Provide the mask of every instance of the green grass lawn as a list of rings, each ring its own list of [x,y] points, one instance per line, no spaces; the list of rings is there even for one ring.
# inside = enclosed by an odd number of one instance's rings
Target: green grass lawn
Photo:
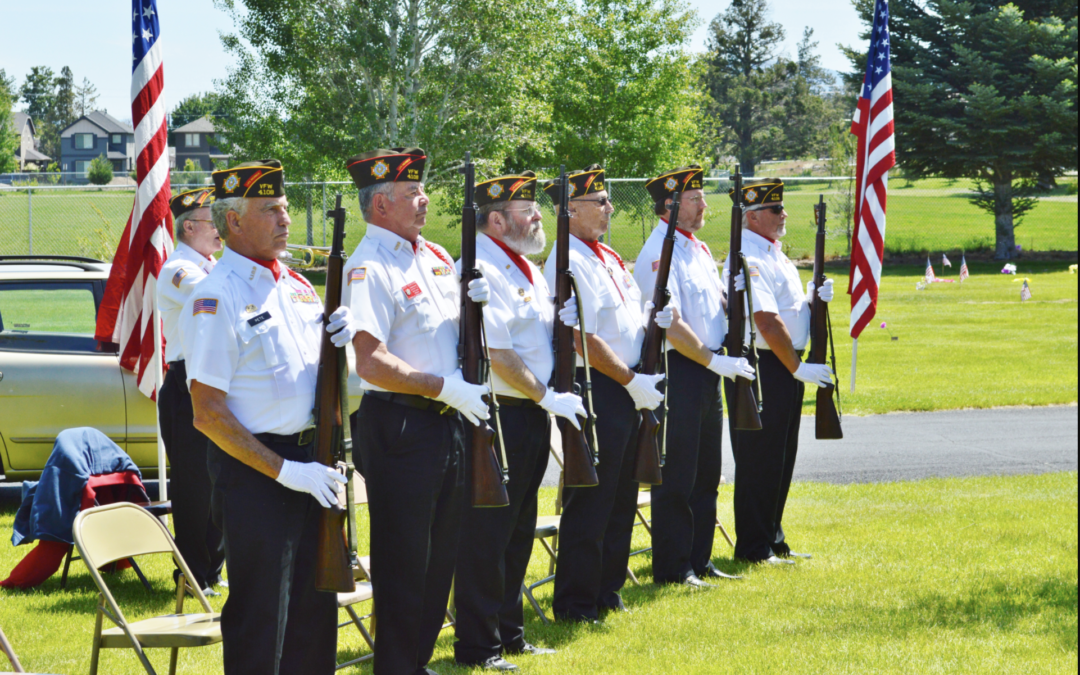
[[[81,255],[110,260],[128,218],[132,202],[133,191],[107,191],[37,190],[32,197],[32,232],[29,226],[31,205],[25,192],[0,192],[0,255],[28,253],[32,237],[34,254]],[[969,203],[965,196],[971,182],[933,179],[909,182],[894,180],[890,187],[887,252],[896,254],[989,249],[994,243],[994,219]],[[1016,231],[1017,241],[1026,250],[1078,250],[1077,196],[1061,189],[1039,203]],[[625,259],[635,259],[650,230],[658,223],[641,182],[610,182],[616,210],[608,240]],[[841,187],[836,183],[789,183],[784,198],[791,216],[786,244],[792,257],[808,257],[813,251],[812,205],[823,192],[827,199]],[[323,245],[322,187],[294,186],[289,188],[293,224],[290,240],[297,245],[308,241],[307,200],[312,197],[312,241],[317,245]],[[459,208],[453,205],[459,197],[439,192],[431,206],[425,237],[446,246],[456,258],[460,251]],[[725,194],[708,194],[710,208],[701,236],[719,257],[727,254],[731,202]],[[350,251],[358,244],[365,228],[358,211],[354,188],[347,185],[326,187],[328,208],[338,190],[349,213],[346,243]],[[829,240],[827,251],[830,256],[847,255],[847,238],[837,232]],[[549,242],[554,240],[556,218],[545,195],[544,224]],[[835,208],[831,207],[830,229],[841,226]]]
[[[649,583],[651,560],[648,554],[632,558],[631,566],[644,585],[628,585],[623,596],[632,613],[611,616],[602,627],[545,626],[526,608],[528,639],[560,650],[554,657],[515,659],[524,673],[674,674],[757,673],[1075,673],[1077,668],[1077,473],[1035,476],[936,480],[839,486],[798,482],[793,488],[786,519],[789,541],[816,556],[792,569],[748,568],[732,561],[730,547],[718,535],[714,553],[717,566],[746,578],[707,592],[690,593],[680,588],[658,588]],[[26,667],[34,671],[71,675],[87,670],[96,591],[81,563],[75,563],[68,589],[60,590],[58,576],[36,590],[0,592],[0,622]],[[149,595],[129,570],[109,579],[130,619],[170,612],[173,603],[168,561],[157,557],[144,566],[156,587]],[[186,650],[180,660],[181,673],[221,674],[221,647]],[[142,672],[131,650],[103,652],[102,673],[133,675]],[[452,630],[440,637],[432,668],[445,675],[469,672],[453,664]],[[340,657],[362,653],[358,632],[346,627],[339,636]],[[547,574],[546,556],[537,545],[529,570],[530,581]],[[0,567],[9,571],[28,548],[2,547]],[[731,526],[731,487],[724,486],[720,498],[722,521]],[[552,513],[554,490],[541,491],[542,513]],[[0,515],[0,530],[9,533],[14,512],[9,506]],[[538,589],[540,604],[550,613],[551,585]],[[151,661],[164,670],[168,652],[151,650]],[[647,533],[637,528],[634,548],[648,546]],[[371,673],[370,664],[343,672]],[[361,507],[361,534],[367,532]],[[219,609],[223,598],[211,601]]]

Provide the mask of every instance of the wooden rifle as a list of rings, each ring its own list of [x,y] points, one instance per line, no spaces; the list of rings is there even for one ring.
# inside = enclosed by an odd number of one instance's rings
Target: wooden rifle
[[[591,381],[586,334],[584,327],[581,299],[569,261],[570,216],[569,207],[569,182],[565,167],[561,167],[559,202],[557,214],[555,293],[556,314],[572,296],[577,300],[583,358],[585,362],[585,389],[583,398],[588,417],[581,421],[580,430],[561,417],[556,417],[562,440],[565,487],[591,487],[599,484],[597,473],[599,451],[595,425],[596,417],[593,407]],[[581,388],[575,381],[575,342],[573,328],[564,324],[556,316],[553,334],[553,348],[555,357],[554,388],[556,393],[574,393],[582,396]]]
[[[652,301],[654,305],[647,319],[645,338],[642,346],[641,373],[648,375],[656,374],[661,360],[664,356],[666,332],[655,323],[656,314],[664,309],[672,297],[668,285],[677,225],[681,207],[681,193],[675,192],[658,265]],[[665,366],[663,383],[660,390],[666,395],[659,419],[653,410],[643,410],[637,438],[637,452],[635,460],[634,480],[643,484],[662,485],[662,470],[666,457],[666,442],[662,443],[663,451],[658,445],[658,436],[662,426],[666,437],[667,405],[667,369]]]
[[[827,350],[831,349],[831,361],[833,376],[836,377],[836,363],[828,305],[818,297],[818,289],[822,288],[827,277],[824,273],[826,228],[826,205],[823,196],[819,196],[819,202],[815,207],[815,221],[817,226],[813,278],[815,292],[811,302],[811,346],[807,363],[826,364]],[[824,440],[843,439],[839,406],[839,391],[833,383],[826,387],[817,389],[816,421],[816,438]]]
[[[727,300],[727,337],[725,343],[727,355],[734,358],[747,358],[752,368],[757,368],[756,335],[753,316],[754,312],[749,267],[742,251],[743,217],[744,206],[742,188],[742,177],[738,167],[733,177],[735,198],[731,213],[731,221]],[[751,381],[741,377],[736,377],[733,384],[735,394],[734,399],[728,401],[728,413],[733,422],[735,430],[762,430],[761,416],[762,402],[759,380]],[[740,272],[744,275],[746,291],[735,291],[735,278]],[[745,342],[746,321],[750,321],[750,341]]]
[[[466,153],[465,162],[460,170],[465,176],[465,198],[462,212],[461,245],[461,323],[459,333],[459,357],[465,381],[473,385],[488,384],[490,389],[490,401],[497,434],[485,420],[480,420],[470,435],[472,494],[472,507],[504,507],[510,504],[506,486],[509,482],[507,462],[499,418],[499,408],[490,371],[490,361],[484,331],[481,305],[468,298],[469,282],[482,276],[476,264],[476,237],[477,215],[475,200],[475,165],[471,160],[471,153]],[[498,456],[495,449],[496,439],[499,445]]]
[[[314,409],[313,413],[316,425],[315,460],[350,477],[352,473],[346,462],[346,445],[349,429],[347,394],[347,361],[346,348],[334,346],[329,333],[323,329]],[[316,574],[315,585],[318,590],[339,593],[355,591],[353,560],[345,532],[352,486],[349,482],[337,503],[330,508],[320,510],[318,528]],[[343,281],[345,224],[346,213],[341,204],[342,196],[337,194],[335,208],[326,214],[333,220],[333,243],[327,257],[327,271],[324,303],[323,324],[328,323],[330,315],[340,307]]]

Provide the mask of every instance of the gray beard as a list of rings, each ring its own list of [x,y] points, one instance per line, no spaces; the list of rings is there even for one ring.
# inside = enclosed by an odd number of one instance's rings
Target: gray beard
[[[537,229],[536,234],[528,235],[521,237],[506,235],[503,242],[516,253],[520,255],[532,255],[541,253],[544,249],[546,245],[546,236],[542,227]]]

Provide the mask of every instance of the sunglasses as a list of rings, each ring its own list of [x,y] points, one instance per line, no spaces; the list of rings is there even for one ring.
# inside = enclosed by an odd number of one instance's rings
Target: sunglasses
[[[770,211],[772,213],[776,215],[781,215],[784,211],[784,206],[780,205],[774,205],[772,206],[768,206],[763,208],[762,210]]]

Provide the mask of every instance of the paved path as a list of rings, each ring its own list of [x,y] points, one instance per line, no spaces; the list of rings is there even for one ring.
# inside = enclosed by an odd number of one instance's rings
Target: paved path
[[[911,480],[933,477],[1026,474],[1078,470],[1078,408],[1070,406],[949,411],[928,413],[904,413],[844,418],[845,439],[838,441],[817,441],[814,437],[813,417],[803,417],[795,480],[841,483]],[[723,472],[729,482],[734,478],[735,468],[725,424],[723,447]],[[553,461],[545,478],[544,486],[557,486],[557,468]]]

